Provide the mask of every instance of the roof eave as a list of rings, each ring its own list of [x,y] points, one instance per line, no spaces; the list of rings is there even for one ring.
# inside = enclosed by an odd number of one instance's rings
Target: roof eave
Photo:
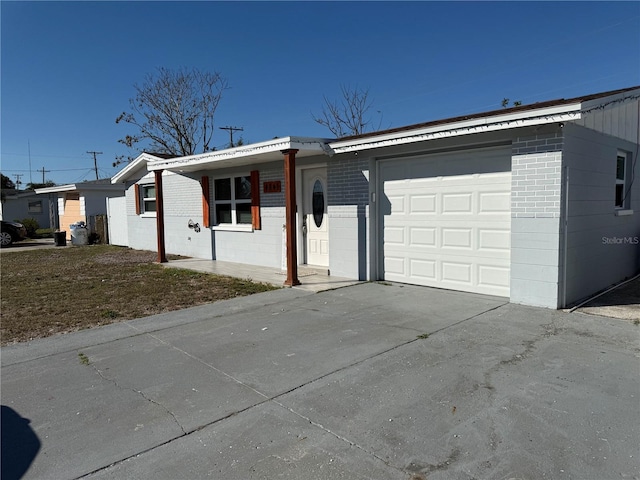
[[[575,120],[580,118],[581,103],[568,104],[570,105],[555,106],[541,109],[495,115],[438,124],[431,126],[378,135],[373,134],[367,137],[330,143],[330,147],[336,153],[342,153],[353,152],[375,148],[412,143],[441,138],[452,137],[469,134],[503,130],[522,127]]]
[[[150,171],[161,170],[184,172],[196,171],[206,169],[222,168],[237,165],[256,164],[270,162],[282,158],[281,151],[296,149],[299,157],[312,155],[333,154],[327,150],[328,139],[308,137],[284,137],[263,142],[190,156],[171,159],[154,161],[147,166]]]
[[[103,184],[98,185],[78,183],[76,184],[69,184],[39,189],[35,190],[36,194],[61,193],[71,191],[119,191],[124,189],[123,185]]]
[[[114,175],[111,179],[111,184],[123,183],[130,178],[131,175],[139,170],[144,164],[159,160],[161,160],[160,158],[148,153],[143,152],[121,170]]]

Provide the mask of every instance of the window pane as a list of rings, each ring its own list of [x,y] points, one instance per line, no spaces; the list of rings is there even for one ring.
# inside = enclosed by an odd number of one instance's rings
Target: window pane
[[[231,178],[226,178],[224,179],[216,179],[214,182],[215,196],[215,200],[231,200]]]
[[[216,204],[215,208],[216,216],[216,220],[218,224],[226,223],[228,224],[232,223],[231,208],[231,204]]]
[[[156,201],[154,200],[145,200],[144,203],[144,212],[156,212]]]
[[[37,201],[33,202],[29,202],[28,205],[28,213],[42,213],[42,201]]]
[[[617,159],[617,163],[616,178],[619,180],[624,180],[625,178],[625,160],[626,160],[624,156],[618,156]]]
[[[618,207],[623,207],[624,189],[624,185],[620,184],[618,184],[617,186],[616,184],[615,197],[615,206]]]
[[[155,190],[155,185],[151,185],[149,186],[144,186],[143,189],[143,197],[146,198],[154,198],[156,197]]]
[[[235,199],[251,199],[251,184],[250,177],[246,176],[241,177],[235,177]]]
[[[320,180],[316,180],[313,188],[312,199],[312,211],[315,224],[317,228],[321,227],[324,216],[325,205],[323,188]]]
[[[238,224],[251,224],[252,222],[251,209],[251,205],[248,203],[242,203],[240,204],[236,204],[236,218]]]

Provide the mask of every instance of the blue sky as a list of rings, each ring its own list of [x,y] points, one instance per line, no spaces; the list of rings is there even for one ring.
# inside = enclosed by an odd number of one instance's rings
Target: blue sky
[[[216,126],[242,126],[244,142],[257,142],[288,135],[330,137],[330,132],[313,121],[310,113],[320,114],[324,96],[337,99],[341,84],[368,88],[374,101],[373,121],[389,128],[499,108],[503,97],[527,103],[581,95],[640,85],[640,2],[120,2],[1,2],[1,172],[13,179],[21,172],[23,184],[41,181],[44,166],[47,178],[61,184],[95,179],[92,156],[86,151],[101,151],[98,160],[100,178],[111,176],[118,170],[111,167],[117,155],[133,153],[116,141],[133,130],[114,121],[135,94],[133,86],[158,67],[174,69],[185,67],[220,72],[231,84],[216,113]],[[223,148],[229,139],[228,132],[216,129],[213,144]]]

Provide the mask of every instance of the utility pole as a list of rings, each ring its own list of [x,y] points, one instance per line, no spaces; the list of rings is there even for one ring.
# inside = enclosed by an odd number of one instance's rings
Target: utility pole
[[[228,130],[230,134],[230,148],[234,148],[233,136],[233,132],[236,131],[243,131],[243,127],[235,127],[228,126],[224,127],[218,127],[223,130]]]
[[[16,185],[16,190],[19,190],[19,185],[22,183],[20,179],[24,174],[14,174],[15,179],[16,177],[15,187]]]
[[[92,154],[93,154],[94,162],[94,166],[96,178],[97,181],[99,178],[98,173],[97,160],[96,155],[101,154],[104,152],[91,151],[87,151],[87,153]]]
[[[33,183],[32,174],[31,164],[30,145],[30,140],[28,140],[28,148],[29,166],[29,172],[30,182]]]
[[[51,172],[49,170],[45,170],[44,166],[43,165],[42,169],[36,171],[41,172],[42,172],[42,184],[45,184],[45,173]]]

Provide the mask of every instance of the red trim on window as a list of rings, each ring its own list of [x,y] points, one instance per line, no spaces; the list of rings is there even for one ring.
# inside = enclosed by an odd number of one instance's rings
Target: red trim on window
[[[252,223],[252,227],[256,230],[261,230],[260,207],[260,192],[259,171],[255,170],[251,172],[251,205]]]
[[[140,192],[140,188],[139,184],[134,184],[135,204],[135,209],[136,215],[140,215],[141,213],[141,203]]]
[[[202,211],[203,217],[202,221],[203,227],[207,228],[210,227],[210,184],[208,176],[202,176],[201,180],[202,194]]]

